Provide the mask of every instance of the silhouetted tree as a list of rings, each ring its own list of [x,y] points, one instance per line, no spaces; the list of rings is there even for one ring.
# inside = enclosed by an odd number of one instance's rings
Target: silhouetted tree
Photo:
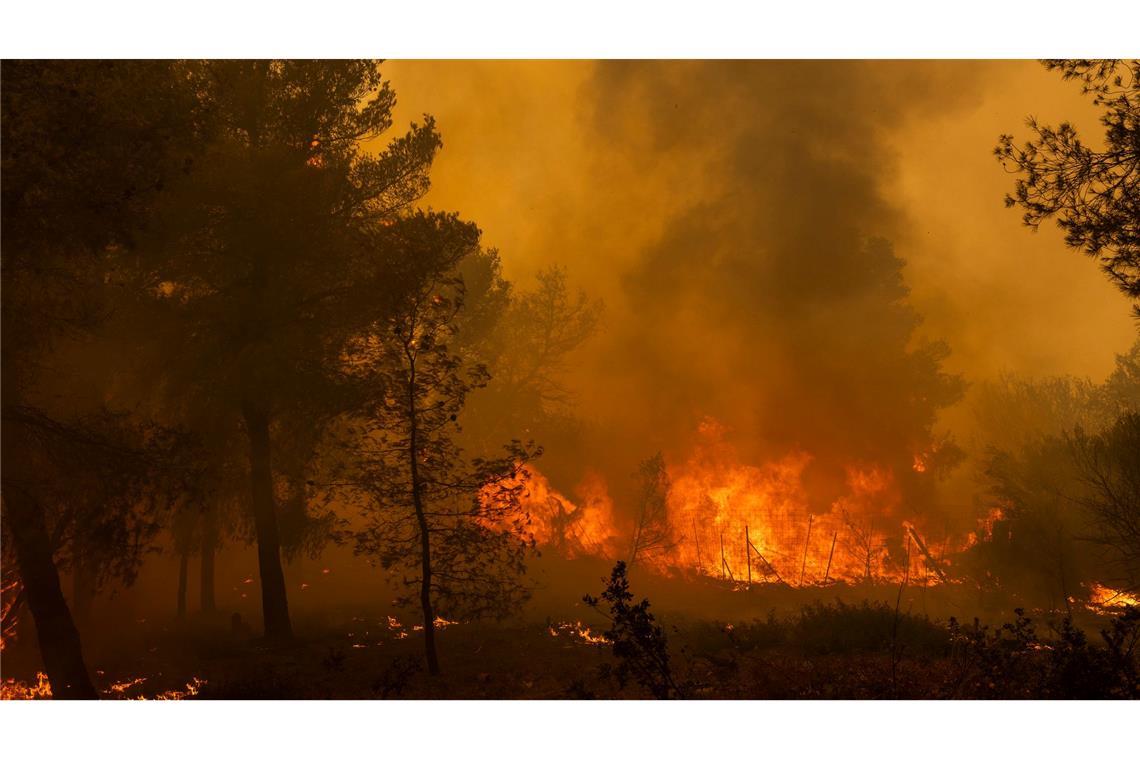
[[[1104,383],[1103,391],[1105,402],[1112,411],[1113,415],[1117,416],[1130,412],[1140,412],[1140,338],[1139,338],[1126,353],[1116,355],[1114,369]]]
[[[1140,373],[1136,366],[1137,345],[1117,358],[1115,369],[1102,385],[1074,377],[1021,378],[1010,376],[982,385],[974,403],[980,441],[986,448],[980,457],[983,475],[991,488],[983,506],[1000,508],[1003,516],[990,537],[971,548],[958,566],[982,586],[1030,584],[1044,590],[1051,597],[1076,595],[1080,581],[1135,584],[1137,576],[1136,534],[1127,525],[1135,520],[1135,481],[1140,462],[1135,443],[1135,407],[1140,389]]]
[[[1079,428],[1067,438],[1076,463],[1078,474],[1086,488],[1076,498],[1091,514],[1096,530],[1093,538],[1109,548],[1122,569],[1128,586],[1133,589],[1140,584],[1140,413],[1126,413],[1109,428],[1098,434],[1088,434]]]
[[[485,364],[494,380],[471,395],[464,413],[464,444],[476,452],[493,451],[505,437],[523,434],[557,446],[564,462],[571,459],[582,444],[582,425],[575,412],[575,399],[568,382],[573,354],[597,332],[603,309],[601,302],[569,287],[564,269],[555,266],[539,272],[534,286],[523,289],[504,282],[498,274],[498,258],[484,254],[470,259],[460,267],[467,294],[464,321],[458,349],[472,361]]]
[[[585,342],[597,329],[603,308],[601,301],[590,299],[584,291],[571,292],[563,268],[555,266],[538,273],[536,288],[513,294],[496,337],[499,349],[493,358],[493,370],[499,392],[512,397],[513,405],[529,410],[534,415],[555,413],[571,402],[572,398],[565,386],[568,356]]]
[[[1011,135],[1002,135],[994,153],[1007,168],[1019,174],[1013,193],[1005,197],[1006,206],[1021,206],[1025,225],[1036,229],[1043,220],[1053,217],[1066,236],[1066,244],[1097,260],[1110,279],[1132,300],[1140,299],[1140,60],[1047,60],[1042,63],[1051,71],[1059,71],[1063,79],[1080,81],[1084,93],[1102,110],[1101,123],[1105,129],[1103,150],[1096,150],[1081,140],[1072,124],[1063,121],[1057,128],[1043,125],[1033,118],[1027,122],[1034,136],[1019,147]],[[1140,317],[1140,303],[1133,310]]]
[[[390,289],[385,251],[374,245],[378,231],[394,223],[427,190],[429,165],[441,143],[430,118],[377,153],[366,153],[361,146],[390,128],[395,96],[374,61],[215,61],[193,67],[193,80],[209,122],[209,148],[180,182],[172,184],[164,195],[162,224],[147,241],[153,255],[139,273],[139,287],[172,313],[170,381],[175,387],[209,395],[245,426],[250,496],[257,542],[265,633],[272,638],[288,638],[292,632],[281,560],[281,506],[275,496],[275,476],[281,474],[282,434],[290,419],[305,420],[311,436],[351,402],[338,368],[344,343],[383,312]],[[304,482],[296,467],[291,482]]]
[[[346,423],[344,445],[351,453],[343,467],[332,467],[341,494],[360,506],[365,525],[354,532],[356,552],[368,555],[385,568],[400,568],[415,593],[399,600],[404,604],[418,604],[422,613],[426,661],[431,675],[440,672],[435,640],[436,619],[441,614],[471,618],[504,616],[527,598],[528,590],[521,580],[526,552],[533,544],[518,497],[526,482],[522,467],[536,452],[516,441],[508,445],[505,458],[468,460],[456,442],[458,421],[468,394],[489,379],[483,365],[468,366],[452,348],[464,302],[464,285],[455,268],[478,249],[478,229],[446,214],[415,214],[388,228],[385,243],[406,266],[400,273],[401,299],[391,315],[351,346],[353,372],[375,389],[365,414]]]
[[[884,548],[881,540],[875,534],[872,520],[863,520],[844,509],[841,513],[845,528],[843,543],[848,552],[863,564],[864,571],[863,580],[872,581],[873,563],[876,556],[881,554]]]
[[[668,521],[668,501],[671,484],[662,454],[660,452],[640,463],[636,476],[638,482],[637,508],[633,536],[628,567],[634,566],[639,559],[652,554],[666,551],[672,546]]]
[[[995,544],[1005,549],[1001,554],[991,553],[989,559],[995,563],[981,568],[1004,585],[1010,587],[1036,587],[1053,607],[1070,605],[1070,599],[1079,593],[1081,582],[1089,578],[1095,563],[1090,546],[1080,541],[1090,533],[1087,517],[1076,503],[1078,482],[1072,457],[1063,439],[1058,436],[1049,436],[1029,443],[1015,451],[991,450],[986,459],[985,473],[989,483],[992,503],[1002,508],[1006,532],[1013,539]]]
[[[3,499],[5,535],[11,542],[54,697],[97,697],[86,670],[78,634],[61,589],[56,559],[58,515],[70,513],[78,488],[62,494],[77,462],[66,461],[70,450],[96,470],[115,471],[117,463],[103,454],[118,436],[102,425],[109,420],[97,407],[75,414],[74,395],[90,393],[53,372],[59,341],[88,334],[103,322],[109,302],[121,283],[114,276],[108,260],[132,249],[157,193],[194,151],[195,109],[179,64],[168,62],[65,62],[19,61],[4,64],[2,98],[3,224],[2,371]],[[112,515],[125,513],[113,509],[94,522],[117,533]],[[41,383],[48,378],[55,380],[58,394],[45,394]],[[94,518],[99,510],[81,510]]]

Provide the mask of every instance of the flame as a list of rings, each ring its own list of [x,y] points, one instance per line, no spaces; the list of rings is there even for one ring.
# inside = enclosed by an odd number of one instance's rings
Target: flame
[[[1118,608],[1140,606],[1140,595],[1107,587],[1095,582],[1089,589],[1089,607],[1095,609],[1101,609],[1114,607]]]
[[[901,494],[892,469],[872,463],[853,463],[846,468],[844,492],[829,504],[813,504],[803,481],[804,472],[813,456],[798,450],[760,464],[744,463],[725,439],[726,427],[710,417],[698,425],[696,442],[687,459],[667,464],[670,488],[666,506],[665,544],[634,561],[662,573],[694,572],[739,584],[777,582],[804,586],[875,579],[924,585],[944,581],[949,538],[941,536],[935,552],[920,523],[901,518]],[[590,556],[612,559],[629,554],[632,528],[621,529],[604,479],[590,473],[577,488],[577,502],[556,491],[539,471],[527,465],[522,504],[529,513],[535,542],[567,558]],[[990,516],[988,535],[1000,514]]]
[[[605,645],[609,643],[604,636],[593,631],[581,621],[571,622],[566,621],[548,624],[548,632],[553,637],[558,637],[564,634],[570,638],[592,645]]]
[[[554,489],[543,474],[531,466],[523,466],[516,482],[507,486],[519,485],[523,486],[520,502],[530,516],[530,530],[537,544],[550,548],[565,558],[592,557],[612,558],[618,556],[620,533],[615,526],[614,505],[603,478],[595,473],[588,473],[576,489],[577,500],[571,500]],[[491,491],[486,491],[483,498],[494,498]]]
[[[144,683],[148,679],[145,677],[140,677],[129,680],[114,683],[109,687],[108,691],[113,693],[120,694],[137,685]]]
[[[39,671],[36,675],[36,683],[30,685],[12,678],[4,679],[0,684],[0,700],[20,700],[49,699],[52,695],[51,687],[46,674]]]
[[[200,693],[202,687],[209,683],[204,679],[194,677],[182,688],[163,691],[149,697],[142,695],[131,697],[126,696],[126,692],[148,680],[145,676],[114,682],[108,688],[103,690],[104,695],[116,698],[144,701],[149,699],[159,701],[181,700],[196,696]],[[45,672],[37,672],[35,684],[30,684],[11,678],[0,681],[0,700],[23,700],[50,699],[52,695],[51,685]]]
[[[12,579],[0,585],[0,620],[4,620],[4,625],[0,633],[0,652],[3,652],[9,643],[15,641],[17,637],[17,630],[18,616],[11,613],[19,600],[22,589],[22,583],[17,579]]]
[[[712,420],[701,426],[701,441],[687,460],[670,469],[671,488],[668,500],[668,520],[674,547],[651,561],[664,570],[686,568],[737,582],[780,582],[804,585],[875,578],[926,582],[929,552],[915,525],[896,517],[901,499],[892,471],[875,465],[851,465],[846,468],[846,492],[822,510],[812,505],[803,483],[803,472],[813,457],[799,450],[760,465],[743,464],[724,439],[724,428]]]
[[[170,690],[158,693],[152,699],[158,701],[182,700],[198,695],[202,687],[208,683],[206,680],[194,676],[182,689]],[[147,698],[139,696],[138,700],[144,700]]]
[[[437,615],[435,618],[433,627],[438,630],[453,625],[459,624],[458,621],[449,620]],[[424,631],[424,626],[422,625],[413,625],[412,631]]]
[[[977,529],[967,534],[963,548],[969,548],[981,542],[993,540],[995,527],[1006,518],[1003,508],[999,506],[990,508],[984,516],[977,519]]]

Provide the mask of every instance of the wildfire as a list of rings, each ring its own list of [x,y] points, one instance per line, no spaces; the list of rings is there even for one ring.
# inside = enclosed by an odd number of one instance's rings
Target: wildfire
[[[532,466],[523,467],[520,480],[524,487],[520,501],[530,515],[530,530],[537,544],[549,547],[566,558],[594,556],[607,557],[617,556],[619,547],[619,533],[615,524],[614,506],[604,480],[597,473],[589,473],[576,489],[577,501],[569,499],[553,488],[546,477]]]
[[[152,699],[158,701],[182,700],[199,695],[202,687],[209,683],[205,680],[194,676],[182,689],[170,690],[158,693]],[[143,700],[147,698],[141,696],[136,699]]]
[[[138,677],[113,683],[101,692],[106,696],[119,699],[167,701],[187,699],[198,695],[202,687],[209,683],[204,679],[194,677],[181,688],[163,691],[148,697],[144,695],[128,696],[127,692],[147,681],[147,677]],[[52,698],[52,691],[46,672],[37,672],[35,684],[31,684],[11,678],[3,680],[0,684],[0,700],[25,700],[48,699]]]
[[[970,532],[967,536],[965,546],[969,547],[983,541],[988,541],[993,539],[995,527],[999,523],[1005,519],[1004,510],[1000,507],[993,507],[988,510],[986,515],[978,519],[977,524],[977,530]]]
[[[901,493],[891,469],[873,464],[853,464],[846,468],[845,491],[829,505],[812,504],[803,475],[813,456],[799,450],[759,465],[742,462],[725,437],[725,426],[708,418],[698,428],[697,442],[687,459],[668,464],[667,544],[636,560],[662,573],[694,572],[740,584],[779,582],[794,585],[814,585],[875,579],[926,585],[943,581],[947,543],[941,540],[936,552],[917,523],[905,521],[900,515]],[[541,473],[529,466],[522,504],[530,512],[535,540],[567,558],[592,556],[610,559],[628,555],[631,530],[619,528],[605,482],[596,475],[589,475],[577,489],[577,503],[555,491]]]
[[[0,700],[22,700],[49,699],[52,695],[51,687],[46,674],[38,671],[35,684],[29,684],[12,678],[4,679],[0,685]]]
[[[0,618],[3,622],[3,626],[0,632],[0,653],[4,650],[9,642],[15,641],[18,618],[14,611],[22,593],[22,583],[17,579],[11,579],[0,585]]]
[[[1098,583],[1094,583],[1090,588],[1089,607],[1093,609],[1118,608],[1140,606],[1140,596],[1126,591],[1109,588]]]
[[[605,645],[609,643],[603,635],[596,633],[579,620],[572,622],[566,621],[548,624],[548,632],[553,637],[558,637],[565,635],[569,638],[593,645]]]
[[[394,616],[388,615],[387,620],[388,629],[393,633],[394,638],[399,639],[405,639],[408,635],[404,628],[403,624],[396,618]]]
[[[141,684],[145,682],[148,678],[144,677],[139,677],[126,681],[114,683],[109,687],[108,691],[117,694],[121,694],[129,689]]]
[[[438,630],[453,625],[457,625],[458,621],[449,620],[437,615],[434,621],[434,628]],[[424,625],[413,625],[412,631],[420,631],[424,630]]]

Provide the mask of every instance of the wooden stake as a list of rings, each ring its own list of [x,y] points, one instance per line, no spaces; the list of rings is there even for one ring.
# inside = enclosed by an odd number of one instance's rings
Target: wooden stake
[[[703,575],[703,562],[701,556],[699,541],[699,535],[697,531],[697,526],[694,518],[692,522],[694,535],[694,540],[696,547],[698,563],[698,569]]]
[[[808,551],[810,540],[810,536],[813,518],[813,515],[809,514],[809,521],[805,541],[805,545],[801,569],[801,575],[799,580],[799,584],[802,588],[806,567],[806,558]]]
[[[912,526],[908,526],[909,536],[926,559],[927,569],[933,568],[939,577],[943,582],[947,581],[946,576],[941,567],[941,563],[935,560],[932,554],[926,544],[917,533]],[[945,554],[945,547],[942,552]]]
[[[745,531],[746,545],[745,549],[747,566],[747,579],[748,587],[751,588],[751,555],[749,549],[750,542],[748,525],[746,523]]]
[[[770,573],[774,575],[780,583],[784,583],[782,578],[774,567],[766,559],[760,551],[749,541],[749,545],[751,548],[764,563]]]
[[[871,568],[872,550],[874,538],[873,518],[869,520],[868,534],[865,563],[865,580],[871,580]]]
[[[832,562],[837,536],[837,530],[833,534],[833,540],[831,546],[827,567],[825,572],[824,585],[829,581],[829,573]]]
[[[906,535],[906,565],[904,577],[904,585],[909,583],[911,549],[911,544],[912,540],[909,531]]]

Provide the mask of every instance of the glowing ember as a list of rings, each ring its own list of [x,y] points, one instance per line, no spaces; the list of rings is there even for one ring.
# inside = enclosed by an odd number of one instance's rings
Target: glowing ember
[[[604,636],[593,631],[581,621],[568,622],[564,621],[557,623],[553,623],[548,626],[548,632],[553,637],[567,636],[569,638],[593,645],[605,645],[609,643]]]
[[[137,685],[144,683],[148,679],[145,677],[139,677],[134,679],[126,681],[114,683],[109,687],[108,691],[112,693],[120,694]]]
[[[394,639],[403,639],[407,638],[408,634],[403,628],[404,628],[403,624],[396,618],[390,615],[387,618],[388,629],[393,632]]]
[[[127,696],[127,692],[147,681],[147,677],[138,677],[113,683],[103,691],[103,695],[115,698],[137,700],[152,700],[161,701],[180,700],[197,696],[207,681],[194,676],[183,688],[160,692],[151,697],[143,695],[135,696]],[[0,682],[0,700],[24,700],[49,699],[53,696],[47,674],[39,671],[36,676],[36,683],[31,685],[15,679],[6,679]]]
[[[440,616],[436,616],[433,627],[436,629],[442,629],[452,625],[457,625],[458,621],[447,620]],[[412,631],[422,631],[425,627],[422,625],[413,625]]]
[[[209,683],[205,680],[194,676],[190,681],[186,683],[183,689],[166,691],[156,694],[152,699],[158,701],[182,700],[198,695],[202,687]],[[139,697],[140,701],[146,697]]]
[[[13,613],[22,592],[22,585],[18,579],[11,579],[0,585],[0,618],[3,622],[3,628],[0,632],[0,653],[4,650],[8,643],[15,641],[16,635],[18,616]]]

